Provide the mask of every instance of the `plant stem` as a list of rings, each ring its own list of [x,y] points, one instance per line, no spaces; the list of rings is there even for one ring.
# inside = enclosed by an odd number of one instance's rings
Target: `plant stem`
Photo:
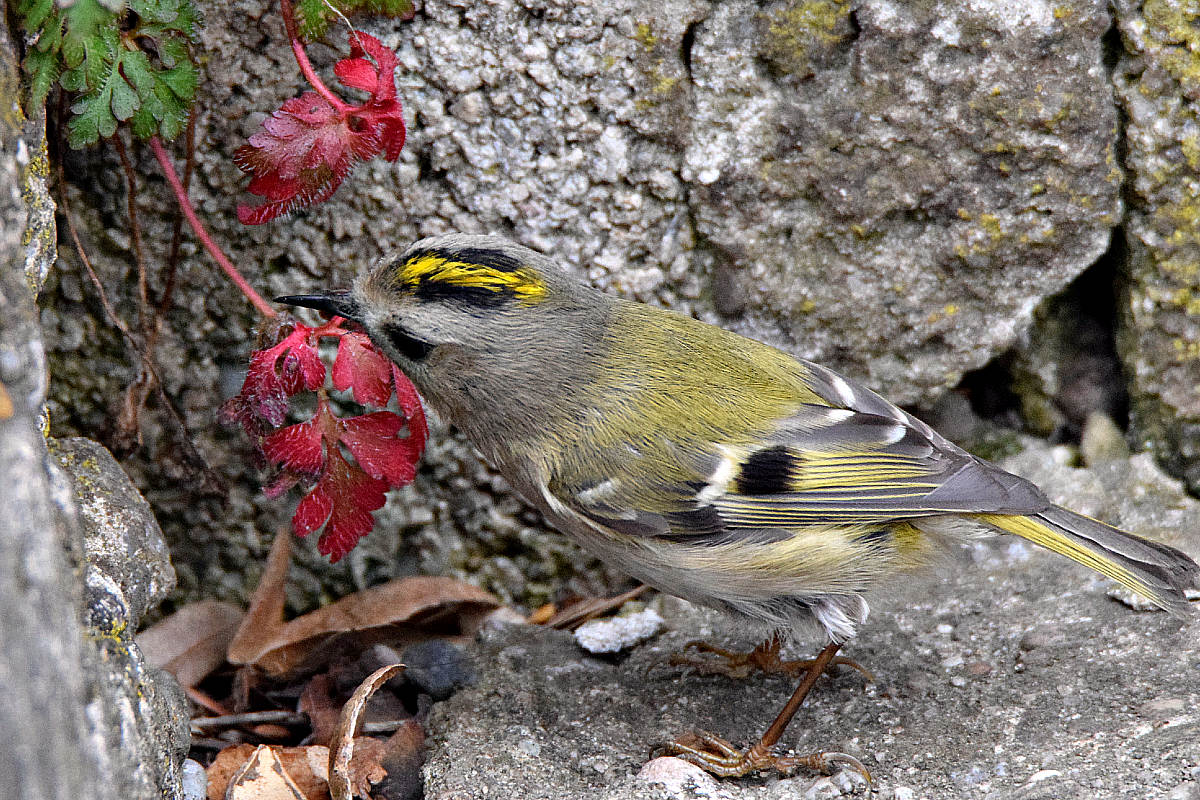
[[[291,0],[280,0],[281,6],[281,11],[286,33],[290,40],[292,49],[301,72],[312,88],[341,113],[345,113],[352,109],[351,105],[347,103],[335,94],[322,82],[308,58],[298,32],[295,20],[294,8]]]
[[[159,137],[150,137],[149,143],[168,181],[171,185],[181,209],[197,237],[221,268],[259,312],[268,318],[275,317],[277,313],[250,285],[211,237],[202,223],[190,201],[177,173]]]

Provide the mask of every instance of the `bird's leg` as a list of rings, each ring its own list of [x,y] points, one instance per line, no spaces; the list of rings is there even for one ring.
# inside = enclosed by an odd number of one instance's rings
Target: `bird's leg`
[[[694,764],[719,777],[740,777],[759,770],[772,770],[788,774],[802,767],[824,772],[837,763],[847,764],[871,781],[870,774],[858,760],[848,754],[821,751],[801,756],[777,756],[771,751],[823,672],[837,661],[836,654],[841,644],[829,643],[813,661],[806,675],[781,711],[756,744],[741,752],[721,738],[708,733],[700,733],[658,746],[652,752],[652,756],[674,756]]]
[[[734,651],[718,647],[703,641],[693,641],[686,644],[683,649],[716,656],[716,659],[682,653],[672,654],[667,662],[673,666],[686,666],[703,675],[719,674],[736,679],[746,678],[755,670],[768,674],[785,674],[795,679],[809,672],[815,664],[815,659],[783,660],[780,655],[782,646],[782,634],[776,633],[749,652]],[[850,666],[862,673],[869,682],[874,680],[872,673],[852,659],[837,656],[829,664]]]

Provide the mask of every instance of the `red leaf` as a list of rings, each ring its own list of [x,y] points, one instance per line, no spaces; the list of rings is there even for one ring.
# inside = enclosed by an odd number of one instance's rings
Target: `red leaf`
[[[376,349],[365,334],[350,332],[341,336],[332,372],[333,387],[341,392],[351,388],[355,400],[360,404],[381,407],[387,406],[391,393],[391,361]]]
[[[310,327],[295,323],[281,341],[269,348],[251,354],[246,376],[239,394],[224,403],[219,411],[219,419],[226,424],[240,423],[252,439],[259,440],[268,426],[274,427],[283,423],[288,409],[288,398],[302,391],[315,389],[323,384],[325,377],[325,367],[317,352]]]
[[[302,500],[293,519],[293,526],[298,535],[307,535],[328,519],[326,527],[318,541],[318,551],[329,556],[332,562],[336,562],[352,549],[360,538],[370,532],[374,523],[372,512],[382,507],[386,501],[384,481],[369,476],[359,468],[348,463],[335,448],[331,448],[325,474],[310,494]]]
[[[409,439],[415,448],[413,458],[414,462],[418,460],[423,452],[428,436],[428,426],[419,394],[409,379],[392,363],[392,370],[395,390],[399,406],[406,416],[409,433]]]
[[[370,97],[360,105],[341,104],[338,108],[313,90],[285,102],[235,154],[234,160],[243,171],[253,175],[247,190],[268,201],[257,207],[239,205],[237,213],[242,224],[261,224],[282,214],[329,199],[356,164],[382,153],[389,162],[397,159],[405,139],[405,125],[396,92],[394,70],[399,62],[394,53],[369,34],[357,32],[351,35],[351,56],[336,63],[334,72],[345,86],[369,92]]]
[[[384,411],[366,415],[340,420],[338,424],[341,431],[339,437],[345,444],[364,471],[373,477],[386,481],[389,487],[399,487],[411,483],[415,476],[415,465],[419,455],[411,436],[397,439],[397,434],[406,427],[404,419],[390,412]]]
[[[309,494],[302,498],[293,517],[293,530],[299,536],[304,537],[321,527],[328,519],[333,509],[333,500],[320,482]]]
[[[306,422],[282,428],[271,433],[264,439],[262,449],[269,460],[287,470],[314,475],[319,474],[325,463],[322,433],[315,418]]]

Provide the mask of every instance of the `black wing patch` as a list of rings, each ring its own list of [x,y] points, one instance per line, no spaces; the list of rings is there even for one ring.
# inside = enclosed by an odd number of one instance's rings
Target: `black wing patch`
[[[796,451],[782,445],[754,451],[743,463],[735,480],[737,494],[748,495],[769,495],[785,493],[793,489],[791,477],[799,467],[800,457]]]

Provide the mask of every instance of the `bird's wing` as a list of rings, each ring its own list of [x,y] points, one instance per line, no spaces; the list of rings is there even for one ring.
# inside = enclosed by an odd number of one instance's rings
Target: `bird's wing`
[[[1033,485],[961,450],[897,407],[829,371],[812,364],[818,393],[832,405],[804,404],[751,445],[719,446],[690,436],[686,424],[670,434],[663,431],[634,447],[617,448],[601,457],[602,469],[585,475],[559,474],[550,481],[549,490],[556,501],[600,524],[626,534],[715,541],[746,535],[773,537],[806,525],[868,526],[889,520],[953,513],[986,512],[1028,514],[1050,506],[1043,494]]]

